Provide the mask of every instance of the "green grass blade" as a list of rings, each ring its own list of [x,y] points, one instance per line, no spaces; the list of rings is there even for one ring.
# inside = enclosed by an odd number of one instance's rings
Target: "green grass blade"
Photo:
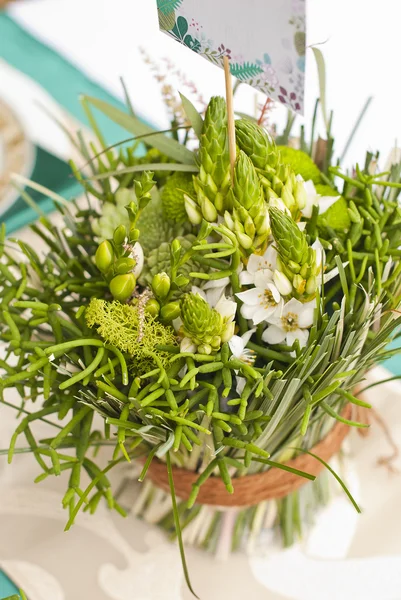
[[[142,135],[156,131],[154,129],[143,123],[137,118],[124,112],[110,104],[101,100],[88,96],[83,97],[114,122],[135,135]],[[161,134],[153,136],[152,145],[157,149],[171,158],[181,163],[190,165],[195,163],[195,157],[194,153],[172,138]]]
[[[188,569],[186,561],[185,553],[182,536],[182,530],[181,530],[179,514],[177,505],[172,469],[169,451],[166,455],[167,470],[171,496],[175,527],[180,552],[181,560],[185,578],[188,588],[191,592],[195,598],[199,598],[193,590],[192,585],[190,581]]]
[[[196,135],[200,140],[203,130],[203,120],[201,116],[195,107],[189,99],[180,92],[181,101],[186,115],[191,124]]]
[[[310,451],[300,448],[293,448],[293,449],[307,454],[318,460],[321,464],[325,466],[327,470],[331,473],[340,485],[350,500],[357,512],[360,514],[362,511],[349,490],[346,485],[340,477],[332,468],[328,463],[318,456]]]

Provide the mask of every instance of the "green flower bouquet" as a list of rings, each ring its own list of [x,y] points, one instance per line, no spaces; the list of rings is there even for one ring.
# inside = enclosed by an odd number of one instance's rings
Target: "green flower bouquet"
[[[9,462],[17,452],[31,451],[42,471],[37,481],[68,471],[68,488],[62,501],[69,514],[67,528],[71,526],[81,508],[92,513],[103,499],[111,509],[125,512],[114,493],[107,473],[121,463],[136,463],[142,488],[132,510],[177,536],[184,561],[183,540],[214,551],[223,535],[233,550],[268,527],[276,527],[287,546],[294,541],[318,504],[327,500],[327,481],[320,468],[335,476],[359,511],[346,485],[326,462],[339,450],[348,428],[367,426],[354,419],[352,407],[368,406],[353,393],[371,366],[394,352],[387,347],[400,326],[401,212],[397,202],[401,165],[393,165],[387,173],[376,173],[376,158],[368,154],[365,166],[347,174],[332,164],[333,140],[328,130],[323,154],[301,136],[298,150],[289,145],[290,126],[275,140],[253,117],[236,119],[236,161],[230,165],[226,102],[218,96],[211,99],[203,116],[182,96],[181,123],[176,117],[171,131],[159,132],[139,121],[128,102],[127,113],[91,97],[82,100],[96,139],[88,144],[80,132],[76,141],[86,163],[82,169],[71,163],[73,173],[83,186],[83,200],[69,202],[47,190],[63,220],[57,225],[43,213],[31,228],[47,249],[43,252],[1,231],[0,336],[7,353],[1,361],[0,401],[16,411],[19,421],[8,450]],[[96,122],[94,109],[101,111],[134,136],[119,146],[108,147]],[[54,433],[45,439],[36,439],[36,422],[45,421]],[[114,449],[106,467],[95,457],[102,446]],[[9,390],[20,395],[21,403],[10,402]],[[26,447],[16,444],[23,437]]]

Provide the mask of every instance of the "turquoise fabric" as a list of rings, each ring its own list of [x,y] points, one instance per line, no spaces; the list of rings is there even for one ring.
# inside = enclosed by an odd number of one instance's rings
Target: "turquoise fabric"
[[[84,94],[94,96],[122,108],[124,104],[85,76],[82,72],[52,49],[35,38],[22,28],[5,13],[0,12],[0,57],[12,66],[30,77],[45,89],[57,102],[82,123],[86,123],[86,118],[79,102],[79,95]],[[70,175],[69,166],[39,148],[36,163],[32,179],[68,199],[72,198],[81,193],[82,189]],[[6,223],[8,234],[33,221],[38,215],[20,198],[2,218]],[[111,144],[127,137],[127,132],[95,110],[98,123],[106,140]],[[37,194],[31,194],[38,203],[43,211],[47,212],[53,209],[53,202]]]
[[[14,594],[18,594],[18,588],[14,584],[7,576],[4,572],[0,570],[0,599],[2,600]]]
[[[112,103],[121,108],[123,104],[97,84],[92,81],[71,63],[60,55],[50,47],[41,42],[22,28],[5,13],[0,13],[0,57],[12,66],[29,76],[40,85],[62,106],[72,115],[82,122],[86,122],[79,100],[80,94],[87,94]],[[107,140],[113,143],[125,138],[126,136],[121,128],[99,113],[99,124]]]

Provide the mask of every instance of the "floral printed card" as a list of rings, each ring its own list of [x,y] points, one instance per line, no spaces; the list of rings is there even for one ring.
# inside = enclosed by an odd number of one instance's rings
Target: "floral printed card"
[[[158,13],[160,28],[170,36],[216,65],[223,67],[223,57],[228,55],[232,75],[242,82],[247,83],[286,105],[296,112],[303,112],[305,52],[305,0],[157,0]]]

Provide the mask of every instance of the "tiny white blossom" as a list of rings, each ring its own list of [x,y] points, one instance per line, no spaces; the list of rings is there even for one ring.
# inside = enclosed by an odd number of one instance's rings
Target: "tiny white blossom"
[[[136,261],[136,264],[134,268],[133,273],[136,278],[138,278],[142,271],[144,264],[144,253],[141,244],[138,242],[136,242],[133,247],[131,255]]]
[[[280,314],[274,314],[268,318],[269,325],[262,335],[262,340],[269,344],[278,344],[284,342],[291,347],[295,340],[299,341],[301,347],[305,346],[308,340],[309,334],[308,328],[312,326],[313,322],[314,310],[316,306],[316,300],[307,303],[303,303],[293,298],[284,305]]]
[[[239,276],[241,285],[247,285],[254,284],[255,280],[255,274],[259,271],[267,271],[266,275],[270,275],[270,279],[273,280],[273,273],[276,267],[277,257],[277,251],[271,246],[269,246],[263,255],[252,254],[248,259],[247,270],[241,272]]]
[[[268,318],[280,313],[283,303],[279,292],[271,279],[272,272],[269,269],[257,271],[254,276],[254,281],[255,287],[243,292],[236,294],[239,299],[243,302],[241,309],[241,314],[247,319],[252,319],[255,326],[264,321],[268,320]]]
[[[249,364],[253,364],[255,357],[255,352],[250,349],[245,348],[256,329],[257,328],[252,328],[243,334],[242,336],[234,335],[229,342],[229,346],[233,356]]]
[[[316,189],[312,180],[302,182],[306,193],[306,203],[305,207],[301,211],[304,217],[311,218],[313,209],[315,205],[319,207],[319,214],[322,214],[327,211],[329,207],[337,201],[340,195],[336,196],[322,196],[317,193]],[[297,176],[298,179],[301,176]]]

